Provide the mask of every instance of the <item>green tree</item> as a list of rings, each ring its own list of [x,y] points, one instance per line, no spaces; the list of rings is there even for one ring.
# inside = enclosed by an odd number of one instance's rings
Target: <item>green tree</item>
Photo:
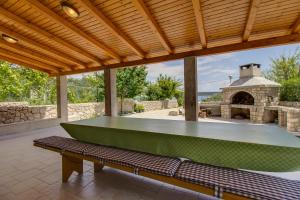
[[[55,79],[51,78],[46,74],[38,71],[21,67],[20,66],[3,61],[0,61],[0,101],[27,101],[33,104],[43,104],[50,103],[49,100],[48,94],[52,94],[55,89]]]
[[[162,100],[169,99],[173,98],[177,92],[178,88],[182,85],[181,82],[172,77],[165,75],[160,74],[156,81],[161,91],[160,99]]]
[[[145,94],[146,94],[147,98],[147,100],[151,101],[160,100],[160,99],[162,95],[161,94],[161,89],[157,83],[148,83]]]
[[[282,82],[282,86],[280,90],[280,100],[285,101],[300,101],[300,76],[299,78],[295,78],[287,80]]]
[[[165,75],[160,74],[155,83],[149,83],[147,87],[146,92],[147,100],[162,100],[171,99],[174,97],[176,98],[179,106],[182,106],[184,97],[182,96],[184,95],[183,91],[179,89],[182,84],[181,82],[172,77]]]
[[[272,60],[271,69],[266,72],[265,75],[268,79],[281,83],[286,80],[288,80],[294,78],[300,77],[300,51],[298,48],[295,52],[290,55],[281,55],[277,58],[272,58]]]
[[[21,83],[20,82],[21,78],[19,73],[14,73],[18,70],[16,70],[17,66],[15,66],[9,63],[4,61],[0,61],[0,100],[2,101],[15,100],[22,100],[23,91],[23,87]]]
[[[123,111],[123,102],[125,98],[132,98],[142,93],[147,83],[146,82],[147,71],[145,66],[136,66],[134,67],[119,69],[117,72],[117,94],[121,101],[121,114]]]

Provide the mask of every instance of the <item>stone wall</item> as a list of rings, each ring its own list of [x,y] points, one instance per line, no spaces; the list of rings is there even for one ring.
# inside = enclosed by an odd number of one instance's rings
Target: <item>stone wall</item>
[[[0,124],[6,124],[18,122],[30,121],[34,120],[52,118],[56,118],[56,106],[51,106],[53,105],[47,106],[37,106],[17,105],[9,105],[5,106],[1,106],[0,109]]]
[[[280,101],[279,104],[281,106],[292,107],[296,108],[300,108],[300,102],[294,102]]]
[[[142,105],[144,106],[145,112],[155,110],[168,109],[173,108],[177,108],[178,106],[177,100],[164,100],[162,101],[145,101],[139,102],[136,104]]]
[[[30,106],[23,103],[17,104],[6,103],[2,105],[0,103],[0,124],[7,124],[28,121],[43,119],[56,118],[57,114],[56,105],[50,105]],[[105,111],[105,106],[104,102],[96,102],[93,103],[68,104],[68,113],[69,121],[84,119],[103,115]],[[178,107],[177,100],[166,101],[146,101],[138,102],[138,104],[142,104],[145,108],[145,111],[165,109]],[[131,99],[125,99],[123,102],[123,112],[134,112],[134,107],[135,101]],[[120,113],[120,100],[118,103],[118,109]]]
[[[199,110],[203,110],[204,109],[208,111],[211,117],[212,116],[221,116],[221,102],[219,101],[212,101],[210,102],[202,102],[198,103],[199,109]]]

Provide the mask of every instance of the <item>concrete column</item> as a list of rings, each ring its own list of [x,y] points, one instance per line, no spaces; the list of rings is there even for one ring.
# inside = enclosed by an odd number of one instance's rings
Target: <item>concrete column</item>
[[[116,78],[116,70],[114,69],[105,69],[104,72],[105,90],[105,115],[108,116],[117,116],[118,114],[118,104],[117,97]]]
[[[68,108],[67,91],[67,77],[65,76],[57,76],[56,80],[57,94],[57,118],[62,118],[60,119],[64,122],[68,121]]]
[[[185,120],[188,121],[198,121],[198,99],[197,78],[197,57],[192,56],[194,57],[188,57],[184,58],[184,89],[185,98],[184,102],[185,106]]]

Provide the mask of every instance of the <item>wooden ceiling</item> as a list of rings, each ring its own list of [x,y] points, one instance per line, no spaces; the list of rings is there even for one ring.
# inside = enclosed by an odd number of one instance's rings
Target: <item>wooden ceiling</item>
[[[0,34],[6,34],[18,40],[15,44],[9,43],[0,38],[0,59],[43,71],[53,75],[71,74],[97,70],[158,62],[183,58],[187,56],[200,56],[268,46],[286,44],[300,41],[300,0],[294,0],[161,0],[68,0],[67,2],[79,11],[80,16],[76,18],[71,18],[63,12],[60,0],[0,0]]]

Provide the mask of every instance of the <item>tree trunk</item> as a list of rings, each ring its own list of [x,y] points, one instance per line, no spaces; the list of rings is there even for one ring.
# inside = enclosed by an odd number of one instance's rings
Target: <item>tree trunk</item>
[[[121,103],[120,101],[121,105],[120,106],[120,111],[122,115],[123,113],[123,96],[121,96]]]

